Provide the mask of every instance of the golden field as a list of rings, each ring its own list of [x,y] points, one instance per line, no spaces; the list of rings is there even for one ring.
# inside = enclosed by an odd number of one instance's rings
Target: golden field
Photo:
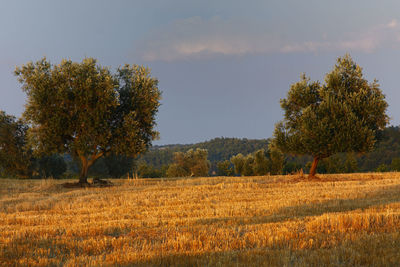
[[[295,176],[235,177],[168,179],[112,180],[116,186],[105,188],[66,189],[61,185],[66,180],[0,180],[0,266],[7,266],[209,266],[388,266],[400,266],[400,173],[358,174],[321,175],[319,180],[311,181]]]

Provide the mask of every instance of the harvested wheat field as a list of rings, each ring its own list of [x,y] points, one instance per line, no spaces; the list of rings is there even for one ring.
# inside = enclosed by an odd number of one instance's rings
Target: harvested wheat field
[[[353,266],[398,266],[400,262],[400,173],[387,173],[383,174],[359,174],[321,175],[319,180],[310,181],[294,176],[197,178],[173,180],[138,180],[131,182],[116,179],[114,187],[98,188],[68,189],[60,185],[66,181],[46,180],[0,180],[0,265],[5,266],[132,266],[308,266],[312,265]]]

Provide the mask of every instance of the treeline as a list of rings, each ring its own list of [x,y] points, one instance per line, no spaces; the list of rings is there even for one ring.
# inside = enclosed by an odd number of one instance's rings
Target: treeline
[[[269,140],[265,139],[258,140],[220,137],[208,141],[195,144],[183,145],[154,146],[146,153],[136,159],[129,157],[112,155],[112,154],[98,160],[89,171],[90,177],[113,178],[132,176],[153,178],[158,177],[218,176],[241,176],[294,173],[299,171],[308,172],[312,161],[311,156],[302,156],[284,155],[276,149],[269,147]],[[50,156],[40,157],[33,154],[31,150],[26,149],[26,136],[27,126],[20,120],[2,113],[0,117],[2,121],[0,140],[2,147],[0,155],[0,177],[44,178],[48,177],[61,178],[70,178],[79,176],[80,162],[67,154],[62,155],[54,154]],[[341,173],[382,171],[400,171],[400,126],[385,128],[380,135],[375,150],[367,154],[345,153],[339,153],[321,161],[318,167],[318,173]]]
[[[254,166],[257,158],[260,163],[259,159],[263,152],[266,158],[270,159],[268,144],[270,140],[266,139],[257,140],[221,137],[197,144],[183,145],[156,146],[138,159],[138,174],[147,177],[159,177],[166,176],[166,171],[169,165],[174,162],[174,153],[187,151],[191,149],[206,149],[208,152],[208,159],[210,163],[209,175],[257,175],[261,172],[254,171]],[[365,154],[349,153],[339,153],[321,161],[318,167],[318,173],[341,173],[385,171],[400,171],[400,126],[392,126],[386,128],[380,135],[374,151]],[[312,156],[302,156],[284,155],[280,171],[275,168],[270,169],[265,173],[280,173],[285,174],[294,173],[298,171],[308,172],[311,166]],[[237,162],[238,160],[243,161],[244,171],[242,172],[240,167],[236,170],[233,162]],[[265,163],[266,166],[271,163]]]
[[[267,149],[268,145],[268,139],[245,139],[219,137],[212,140],[194,144],[183,145],[179,144],[175,145],[155,146],[153,147],[147,152],[138,158],[138,164],[147,164],[159,169],[173,162],[175,152],[185,152],[191,149],[195,150],[198,149],[205,149],[208,153],[208,159],[210,162],[210,171],[216,171],[216,166],[218,162],[228,160],[232,157],[240,153],[246,155],[254,152],[260,149]]]

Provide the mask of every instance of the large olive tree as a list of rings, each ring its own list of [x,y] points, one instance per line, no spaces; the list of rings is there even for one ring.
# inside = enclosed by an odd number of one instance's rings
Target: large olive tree
[[[320,160],[340,152],[368,152],[374,147],[377,133],[385,127],[388,122],[386,111],[388,105],[376,79],[371,84],[363,77],[362,70],[352,59],[348,54],[343,57],[337,59],[337,63],[331,72],[326,75],[324,85],[317,82],[312,82],[303,75],[300,81],[292,85],[285,99],[281,99],[281,106],[284,111],[284,120],[276,125],[273,142],[285,153],[296,154],[308,154],[314,157],[309,176],[315,176],[317,165]]]
[[[22,89],[27,95],[27,103],[23,117],[31,126],[28,133],[29,140],[35,152],[39,154],[64,153],[69,153],[79,160],[81,164],[79,183],[86,184],[88,169],[98,159],[108,153],[121,154],[133,157],[147,149],[158,133],[153,129],[155,125],[155,117],[158,110],[161,93],[158,88],[158,80],[150,76],[148,68],[135,65],[126,65],[117,69],[115,75],[106,67],[99,66],[94,58],[86,58],[80,63],[69,60],[62,60],[60,64],[54,65],[44,58],[36,63],[31,62],[16,68],[15,73],[22,84]]]

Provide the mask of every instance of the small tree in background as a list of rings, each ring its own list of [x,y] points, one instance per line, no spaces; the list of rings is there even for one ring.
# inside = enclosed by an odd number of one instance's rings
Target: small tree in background
[[[254,175],[265,175],[270,172],[271,166],[271,162],[267,157],[266,153],[264,149],[263,149],[256,151],[254,154],[254,165],[253,167],[254,171]]]
[[[158,89],[158,81],[150,76],[150,72],[147,68],[135,65],[126,65],[118,69],[116,74],[112,74],[109,69],[98,65],[95,59],[86,58],[80,63],[64,60],[58,65],[52,65],[45,58],[35,63],[30,62],[25,65],[16,68],[15,73],[22,84],[22,89],[27,95],[27,104],[23,116],[31,126],[28,135],[29,141],[36,154],[68,153],[80,162],[80,170],[79,184],[87,184],[88,169],[100,158],[109,153],[134,157],[147,150],[151,143],[159,134],[154,130],[155,116],[158,110],[161,93]]]
[[[270,143],[269,148],[269,152],[268,150],[270,162],[270,174],[274,175],[281,174],[282,174],[284,166],[284,156],[282,152],[272,143]]]
[[[398,157],[394,158],[393,157],[390,167],[390,169],[394,171],[400,171],[400,158]]]
[[[310,171],[309,177],[315,176],[318,162],[323,159],[340,152],[366,152],[373,149],[378,131],[383,130],[388,122],[388,118],[386,114],[387,104],[376,80],[370,84],[363,78],[362,69],[347,54],[343,57],[337,59],[337,63],[332,71],[325,76],[325,84],[322,85],[318,82],[312,82],[303,75],[301,81],[292,85],[285,99],[281,99],[281,106],[285,113],[283,122],[277,124],[274,133],[274,144],[285,153],[294,154],[308,154],[314,157]]]
[[[235,156],[231,157],[230,161],[234,166],[234,170],[237,175],[243,175],[243,170],[245,162],[245,157],[240,153]]]
[[[45,156],[37,160],[38,165],[39,169],[38,171],[41,177],[49,178],[50,177],[55,178],[59,178],[67,169],[67,165],[65,161],[62,156],[56,154],[48,156]]]
[[[292,174],[298,172],[303,169],[303,165],[299,163],[295,162],[285,162],[283,170],[283,174]]]
[[[271,144],[270,144],[267,152],[263,149],[257,150],[256,152],[249,154],[245,156],[239,153],[238,155],[232,157],[231,161],[234,166],[236,174],[243,176],[262,175],[270,174],[274,175],[282,173],[284,165],[284,160],[283,153],[278,149]]]
[[[220,176],[232,176],[234,173],[234,171],[232,167],[230,166],[232,165],[230,161],[229,160],[225,160],[217,163],[217,175]]]
[[[386,172],[390,171],[389,166],[383,163],[379,165],[375,170],[377,172]]]
[[[347,152],[346,157],[344,164],[344,172],[349,173],[353,173],[358,171],[358,163],[356,158],[355,153],[348,153]]]
[[[254,156],[252,154],[248,154],[248,155],[244,157],[244,162],[242,175],[245,176],[251,176],[255,175],[254,170],[254,161],[255,163]]]
[[[159,169],[158,169],[151,165],[149,165],[143,162],[141,162],[138,166],[137,173],[139,177],[146,178],[158,178],[165,177],[168,167],[167,166],[163,166]],[[175,176],[173,177],[177,177],[179,176]]]
[[[207,150],[198,148],[196,150],[190,149],[186,153],[182,152],[174,152],[174,163],[170,165],[167,171],[167,177],[183,177],[188,176],[201,177],[208,176],[209,171],[210,167],[210,163],[207,158],[208,154]]]
[[[103,158],[104,162],[107,167],[108,173],[109,176],[115,178],[119,178],[127,174],[128,173],[132,172],[132,171],[134,167],[135,161],[133,158],[125,156],[126,155],[118,155],[112,154]]]
[[[4,111],[0,111],[0,167],[4,175],[10,175],[25,178],[32,177],[34,166],[34,160],[31,149],[27,145],[27,136],[28,126],[21,120],[17,119],[13,116],[7,115]]]

